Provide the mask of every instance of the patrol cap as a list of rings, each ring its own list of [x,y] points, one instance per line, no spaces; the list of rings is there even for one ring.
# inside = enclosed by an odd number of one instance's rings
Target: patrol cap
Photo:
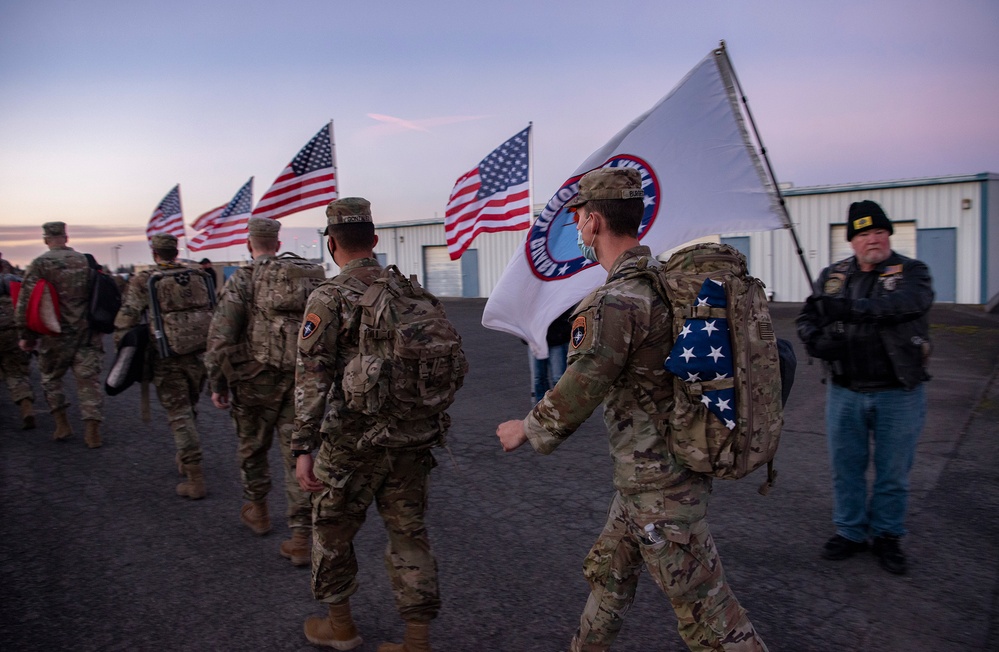
[[[857,234],[870,229],[886,229],[890,234],[894,233],[892,224],[879,204],[870,200],[852,203],[848,211],[847,240],[851,241]]]
[[[250,217],[248,221],[248,231],[249,235],[254,237],[275,238],[278,236],[281,226],[279,221],[273,219],[262,217]]]
[[[577,196],[565,204],[565,208],[571,211],[593,200],[610,200],[643,198],[641,173],[632,168],[602,168],[588,172],[579,179],[579,188]]]
[[[150,237],[150,245],[152,249],[176,249],[178,242],[177,237],[169,233],[158,233],[160,234],[155,234]]]
[[[369,200],[358,197],[349,197],[331,201],[326,208],[328,225],[324,233],[328,235],[330,226],[351,223],[373,223]]]
[[[58,221],[44,223],[42,226],[44,236],[66,236],[66,226],[64,222]]]

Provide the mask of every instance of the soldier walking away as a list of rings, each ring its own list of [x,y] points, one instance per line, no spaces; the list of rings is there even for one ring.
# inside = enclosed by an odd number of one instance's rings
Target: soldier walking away
[[[19,406],[23,430],[35,429],[36,424],[33,406],[34,395],[30,380],[30,354],[19,347],[17,330],[15,326],[15,309],[12,299],[12,283],[19,283],[23,280],[19,276],[5,272],[0,274],[0,376],[5,380],[14,403]]]
[[[577,239],[584,257],[608,270],[607,282],[578,303],[573,316],[568,366],[563,376],[524,419],[500,423],[496,433],[504,450],[511,451],[528,441],[537,452],[550,454],[572,434],[602,402],[614,467],[615,492],[604,529],[584,561],[583,573],[592,588],[570,647],[573,652],[608,651],[620,631],[624,615],[633,601],[643,563],[658,586],[669,596],[677,617],[679,633],[692,651],[723,650],[758,651],[767,649],[728,585],[706,518],[713,477],[691,471],[675,460],[661,426],[673,404],[673,384],[663,364],[673,344],[671,312],[649,280],[627,272],[652,262],[650,248],[640,245],[637,236],[644,210],[640,173],[630,168],[606,168],[589,172],[580,179],[578,196],[565,205],[576,214]]]
[[[296,428],[291,445],[297,460],[297,476],[304,490],[314,492],[312,589],[316,599],[328,605],[328,616],[307,618],[303,626],[309,642],[348,651],[363,643],[350,612],[349,598],[357,589],[357,565],[352,540],[364,522],[367,509],[374,500],[389,535],[385,563],[392,585],[396,606],[406,624],[404,643],[382,643],[378,652],[430,652],[429,623],[437,616],[440,606],[436,560],[431,552],[425,520],[429,474],[437,464],[429,448],[442,442],[450,421],[445,412],[428,418],[404,421],[394,418],[393,397],[414,388],[398,386],[399,376],[393,373],[388,385],[379,370],[405,369],[402,358],[390,362],[373,355],[357,355],[370,334],[394,332],[397,343],[407,329],[368,321],[370,313],[359,304],[377,302],[368,289],[377,291],[383,281],[395,279],[395,268],[383,271],[372,251],[377,242],[369,202],[359,197],[333,200],[327,207],[327,247],[342,272],[316,289],[309,298],[298,344],[299,358],[296,380]],[[452,382],[439,404],[447,408],[467,369],[456,332],[451,348],[455,357],[433,367],[446,370]],[[436,315],[434,327],[450,327],[436,299],[426,292],[413,302],[421,302],[407,317]],[[440,387],[435,371],[424,387]],[[374,391],[377,397],[354,387],[353,381]],[[421,395],[428,400],[432,393],[429,389]],[[416,296],[405,291],[395,296]]]
[[[38,361],[43,391],[56,424],[53,438],[61,442],[73,433],[67,414],[68,403],[63,388],[63,377],[71,368],[75,377],[81,413],[85,428],[84,440],[89,449],[102,446],[100,427],[102,421],[103,395],[100,378],[103,355],[102,334],[91,331],[88,320],[92,275],[86,256],[67,246],[68,239],[65,222],[49,222],[42,225],[43,240],[50,250],[33,260],[25,272],[15,313],[15,323],[19,333],[19,346],[24,351],[38,350]],[[27,329],[27,314],[29,299],[35,286],[41,279],[49,283],[58,298],[60,333],[53,335],[40,335]]]
[[[867,549],[869,538],[881,566],[890,573],[905,574],[908,564],[900,545],[908,503],[909,475],[926,414],[924,382],[930,378],[925,370],[930,351],[928,313],[934,298],[930,273],[925,263],[898,254],[889,247],[893,226],[878,203],[868,200],[850,204],[846,236],[855,254],[824,269],[797,320],[798,333],[811,356],[824,360],[827,373],[827,433],[834,488],[833,520],[835,532],[822,549],[822,558],[841,561]],[[874,483],[868,493],[867,469],[873,459]]]
[[[205,360],[213,404],[220,409],[231,409],[238,437],[238,454],[245,502],[240,513],[241,521],[256,534],[263,535],[272,530],[266,499],[271,487],[268,457],[276,429],[283,464],[288,526],[293,536],[280,545],[279,553],[297,567],[311,564],[311,538],[312,522],[310,497],[299,485],[290,446],[295,416],[294,394],[297,341],[307,297],[324,278],[324,269],[290,253],[278,257],[280,223],[273,219],[250,217],[248,225],[248,247],[254,263],[233,272],[223,289],[210,326]]]
[[[214,289],[208,276],[200,270],[191,269],[177,262],[177,238],[170,234],[155,234],[149,239],[156,267],[136,273],[130,279],[121,308],[115,320],[116,343],[131,329],[140,324],[148,323],[152,338],[159,346],[150,346],[148,363],[152,370],[152,379],[159,400],[166,411],[177,451],[177,468],[187,479],[176,486],[177,495],[191,499],[202,499],[207,493],[201,464],[202,458],[195,408],[205,381],[203,355],[214,302]]]

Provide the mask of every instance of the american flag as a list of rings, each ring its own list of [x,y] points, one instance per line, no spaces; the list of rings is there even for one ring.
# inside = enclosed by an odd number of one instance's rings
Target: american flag
[[[527,229],[530,219],[529,148],[529,126],[502,144],[488,155],[474,168],[459,178],[453,188],[445,214],[445,231],[448,250],[451,260],[458,260],[479,233]]]
[[[207,227],[191,239],[188,246],[191,251],[220,248],[245,243],[247,239],[247,225],[252,206],[252,188],[253,178],[251,177]]]
[[[729,326],[726,318],[687,318],[665,363],[665,369],[687,383],[699,383],[733,378],[734,371]],[[734,387],[723,389],[703,389],[701,401],[730,431],[735,428],[736,404]],[[698,294],[696,307],[726,308],[727,304],[724,287],[721,282],[706,278]]]
[[[302,210],[325,205],[330,201],[337,198],[336,169],[334,155],[332,121],[320,130],[294,158],[278,177],[253,210],[253,216],[265,217],[276,219]]]
[[[180,238],[185,237],[185,231],[179,193],[179,183],[161,200],[153,212],[146,229],[147,238],[151,238],[153,234],[168,233]]]
[[[221,213],[225,209],[227,205],[221,205],[201,215],[191,224],[191,228],[196,231],[201,231],[207,228]]]

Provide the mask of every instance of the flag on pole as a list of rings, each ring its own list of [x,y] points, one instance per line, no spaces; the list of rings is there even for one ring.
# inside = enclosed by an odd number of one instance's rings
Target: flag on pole
[[[172,188],[157,206],[148,222],[146,231],[147,239],[155,234],[168,233],[180,238],[185,237],[185,231],[180,199],[179,184]]]
[[[222,205],[211,210],[201,215],[191,224],[191,228],[196,231],[201,231],[207,228],[221,213],[226,207],[226,205]]]
[[[251,177],[207,227],[191,239],[188,246],[191,251],[220,248],[247,242],[248,222],[252,207],[252,191],[253,178]]]
[[[529,126],[502,144],[488,155],[474,168],[460,177],[454,185],[445,214],[445,233],[448,250],[451,260],[458,260],[479,233],[526,229],[529,225],[531,209],[530,203],[529,162]]]
[[[642,173],[645,211],[638,233],[641,243],[650,247],[654,256],[704,235],[776,229],[784,226],[777,192],[767,176],[745,127],[728,55],[723,46],[705,57],[674,89],[646,113],[638,117],[582,163],[551,198],[530,229],[522,249],[514,255],[485,305],[482,322],[488,328],[509,332],[529,342],[535,357],[547,357],[546,331],[556,317],[606,280],[606,270],[584,259],[576,243],[576,228],[564,205],[578,194],[578,179],[587,172],[602,167],[631,167]]]
[[[311,208],[325,205],[330,201],[337,198],[337,184],[332,121],[321,129],[298,153],[291,162],[281,173],[253,210],[253,216],[264,217],[275,219],[297,212]]]

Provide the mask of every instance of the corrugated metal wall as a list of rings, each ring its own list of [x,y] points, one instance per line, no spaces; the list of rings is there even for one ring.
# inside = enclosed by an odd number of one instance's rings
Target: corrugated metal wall
[[[832,261],[833,234],[840,238],[843,230],[832,227],[845,225],[848,207],[852,202],[870,199],[879,202],[893,221],[909,222],[898,245],[903,254],[915,250],[914,231],[919,229],[955,228],[957,237],[956,302],[975,304],[984,303],[999,290],[999,263],[988,264],[990,256],[982,251],[999,251],[999,177],[987,174],[958,177],[838,186],[795,188],[784,191],[787,205],[813,280]],[[800,302],[808,296],[810,289],[788,230],[725,234],[750,237],[750,273],[764,281],[776,301]],[[379,239],[376,250],[406,273],[415,273],[424,282],[423,246],[445,244],[443,221],[376,225]],[[478,251],[480,297],[489,296],[513,255],[524,244],[525,231],[480,234],[472,244]]]
[[[426,282],[423,251],[424,246],[446,245],[443,221],[431,222],[375,225],[379,241],[375,251],[386,255],[387,264],[396,264],[403,273],[416,274],[422,285]],[[488,297],[497,283],[513,254],[523,245],[526,234],[526,230],[479,234],[470,247],[478,250],[479,284],[479,297]]]

